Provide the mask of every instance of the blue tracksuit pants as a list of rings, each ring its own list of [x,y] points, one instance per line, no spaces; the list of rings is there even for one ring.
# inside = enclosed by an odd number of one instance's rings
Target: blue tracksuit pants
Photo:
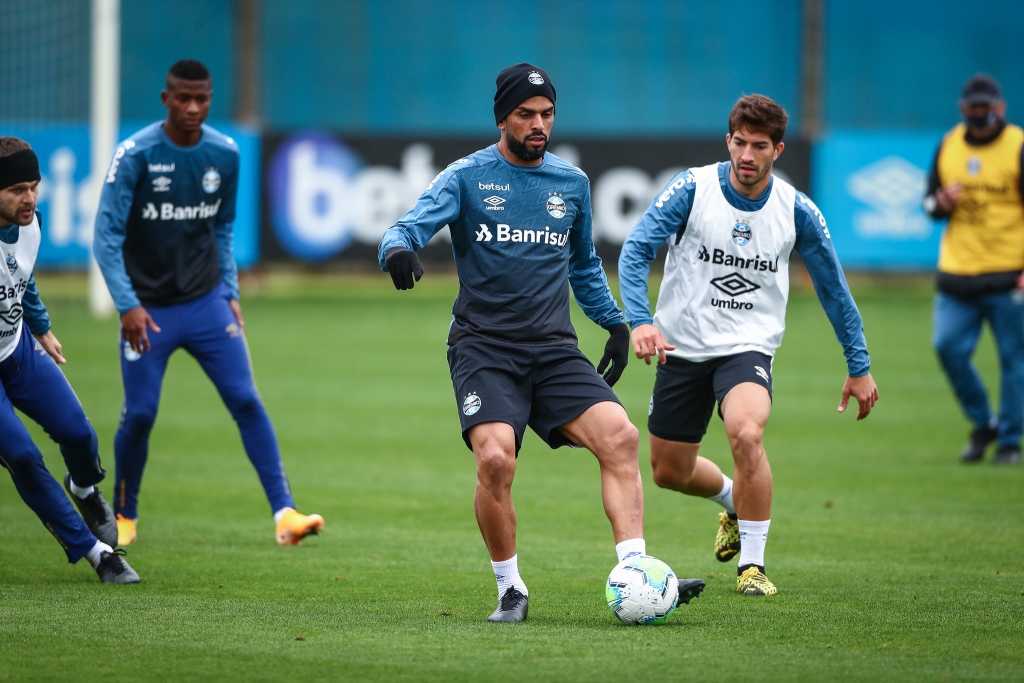
[[[152,351],[140,354],[132,352],[126,341],[121,340],[121,364],[125,393],[121,424],[115,438],[116,479],[115,512],[133,519],[137,518],[138,495],[148,454],[148,442],[157,414],[162,382],[170,355],[181,347],[194,357],[214,384],[239,428],[246,453],[256,470],[274,512],[294,504],[280,456],[275,432],[255,385],[247,345],[230,308],[228,289],[222,284],[209,293],[185,303],[164,307],[146,307],[161,332],[148,331]]]
[[[997,346],[1001,369],[1000,407],[998,421],[998,445],[1003,446],[1019,446],[1024,428],[1024,302],[1016,301],[1011,293],[993,294],[970,299],[957,297],[939,292],[935,298],[933,328],[933,344],[963,410],[978,429],[991,423],[992,415],[986,390],[971,359],[978,342],[983,322],[989,321]]]
[[[71,563],[78,562],[98,541],[73,507],[62,488],[46,468],[43,457],[15,412],[16,408],[38,423],[58,445],[75,484],[84,487],[98,483],[106,476],[100,462],[97,437],[79,401],[62,372],[23,325],[20,340],[12,355],[0,362],[0,462],[10,473],[19,494],[63,547]]]

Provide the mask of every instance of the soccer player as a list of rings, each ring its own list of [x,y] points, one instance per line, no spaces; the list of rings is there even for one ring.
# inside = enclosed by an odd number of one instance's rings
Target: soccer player
[[[849,375],[843,387],[839,412],[844,412],[852,395],[859,402],[858,420],[868,416],[878,396],[870,367],[860,314],[851,296],[822,215],[811,200],[771,173],[773,163],[783,151],[787,114],[768,97],[753,95],[740,98],[730,113],[726,140],[731,160],[679,173],[653,202],[625,241],[619,264],[621,288],[636,355],[649,364],[655,355],[659,362],[648,418],[654,481],[658,486],[713,500],[725,508],[715,542],[715,556],[725,562],[738,555],[738,591],[746,595],[772,595],[778,591],[765,575],[764,552],[770,521],[772,477],[762,440],[772,403],[772,359],[784,333],[791,252],[798,251],[809,273],[819,298],[845,352]],[[716,402],[733,454],[735,483],[710,461],[697,455]],[[652,319],[647,300],[649,264],[667,240],[668,254],[656,311]]]
[[[475,455],[478,478],[474,501],[476,518],[491,560],[498,587],[498,606],[489,621],[518,622],[528,617],[528,590],[519,572],[516,545],[516,517],[511,494],[516,461],[527,424],[552,448],[573,444],[589,449],[600,463],[604,508],[612,526],[619,561],[634,553],[644,554],[642,485],[637,461],[638,434],[610,387],[618,380],[628,360],[628,329],[613,298],[592,241],[590,187],[585,173],[546,151],[555,113],[555,90],[545,70],[523,62],[505,69],[497,77],[493,111],[501,136],[498,143],[451,164],[432,181],[414,207],[386,232],[379,248],[379,265],[390,273],[397,290],[411,289],[424,272],[416,254],[440,228],[449,225],[460,284],[448,337],[448,359],[465,442]],[[611,334],[597,370],[579,350],[569,314],[569,284],[586,315]],[[701,592],[702,580],[680,581],[680,601],[687,602]]]
[[[105,475],[100,462],[97,437],[79,401],[57,364],[65,364],[61,345],[52,332],[49,317],[38,293],[33,273],[41,238],[41,219],[36,209],[40,176],[37,156],[26,141],[13,137],[0,137],[0,255],[5,263],[0,269],[0,463],[8,470],[21,497],[63,547],[71,564],[85,557],[105,583],[139,583],[139,576],[111,546],[116,545],[117,529],[113,514],[96,485]],[[69,471],[63,481],[86,520],[75,512],[58,484],[46,468],[43,457],[16,413],[15,407],[37,422],[58,445]]]
[[[117,491],[115,498],[119,543],[124,546],[136,540],[138,495],[168,358],[181,347],[193,356],[211,379],[239,427],[246,453],[257,471],[274,513],[277,543],[296,546],[306,535],[323,530],[322,517],[297,513],[279,453],[275,432],[255,385],[247,347],[232,242],[240,152],[234,140],[205,125],[213,92],[209,71],[198,61],[180,60],[169,69],[162,98],[168,113],[166,120],[146,127],[118,146],[103,185],[95,229],[94,253],[121,318],[121,366],[125,392],[121,423],[115,439]]]
[[[1006,104],[997,81],[987,74],[975,74],[964,84],[959,105],[964,121],[946,134],[935,156],[924,206],[934,218],[949,220],[941,242],[934,313],[933,343],[962,409],[975,426],[960,458],[963,463],[980,462],[991,442],[998,441],[992,464],[1020,464],[1024,419],[1024,202],[1024,130],[1006,121]],[[985,320],[991,327],[1000,359],[1001,377],[999,417],[992,415],[985,386],[971,360]]]

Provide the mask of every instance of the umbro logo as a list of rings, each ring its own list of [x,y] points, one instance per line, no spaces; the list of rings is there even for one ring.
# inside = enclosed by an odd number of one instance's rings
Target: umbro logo
[[[760,286],[745,278],[737,272],[727,275],[712,279],[711,284],[721,291],[733,297],[752,292],[760,288]]]
[[[491,196],[486,198],[482,201],[489,205],[486,210],[496,211],[497,210],[504,210],[505,207],[499,206],[507,201],[507,200],[501,197],[494,195]]]
[[[172,183],[172,178],[164,176],[156,177],[152,182],[154,192],[168,192]]]

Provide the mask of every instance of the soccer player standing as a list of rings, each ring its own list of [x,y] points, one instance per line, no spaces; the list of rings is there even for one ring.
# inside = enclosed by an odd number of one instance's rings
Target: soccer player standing
[[[612,526],[618,558],[644,553],[642,485],[637,461],[638,434],[610,387],[618,380],[628,360],[628,329],[612,296],[592,239],[589,181],[583,172],[546,151],[555,113],[555,90],[545,70],[522,62],[499,73],[493,113],[502,137],[498,143],[451,164],[434,179],[411,211],[386,232],[379,248],[379,261],[399,290],[410,289],[424,272],[415,253],[443,226],[449,225],[460,285],[448,338],[448,357],[464,440],[475,456],[478,476],[474,504],[478,524],[489,553],[498,586],[498,607],[488,620],[512,622],[527,618],[528,591],[519,573],[516,546],[516,518],[511,492],[517,457],[527,424],[552,448],[576,444],[592,451],[600,463],[604,507]],[[569,284],[586,315],[611,334],[597,371],[579,350],[569,314]],[[700,594],[702,580],[680,581],[681,602]]]
[[[324,520],[318,515],[305,516],[297,513],[278,449],[277,437],[254,383],[244,328],[232,242],[240,152],[232,139],[205,125],[213,92],[209,71],[199,62],[183,59],[170,67],[162,100],[168,112],[166,120],[149,125],[118,146],[106,177],[96,221],[94,252],[122,321],[121,366],[125,391],[122,419],[115,440],[117,491],[114,502],[121,546],[135,541],[138,495],[168,358],[179,347],[194,356],[213,383],[237,423],[247,455],[257,471],[275,516],[277,543],[297,545],[305,535],[321,531]]]
[[[139,583],[139,576],[112,547],[118,539],[113,513],[95,485],[106,476],[100,462],[97,437],[74,392],[57,365],[65,363],[62,348],[51,329],[49,318],[38,292],[33,272],[41,239],[40,217],[36,210],[40,176],[37,156],[26,142],[16,137],[0,137],[0,257],[5,263],[0,269],[0,463],[8,470],[21,497],[63,547],[72,564],[85,557],[105,583]],[[46,467],[43,457],[15,412],[15,407],[38,423],[58,445],[69,471],[63,480],[86,521],[76,513]]]
[[[959,105],[965,121],[947,133],[937,151],[924,204],[933,218],[949,218],[940,249],[933,327],[933,343],[962,409],[975,426],[961,457],[963,463],[981,462],[990,443],[998,441],[993,464],[1019,464],[1022,460],[1020,443],[1024,429],[1024,201],[1024,129],[1006,122],[1006,103],[997,80],[985,74],[976,74],[964,84]],[[1000,410],[998,417],[992,415],[986,389],[971,360],[985,319],[989,322],[996,342],[1001,368]]]
[[[724,507],[715,544],[716,558],[726,562],[738,553],[738,591],[746,595],[772,595],[778,591],[765,575],[764,552],[770,522],[772,476],[763,444],[763,433],[771,412],[772,358],[783,337],[789,282],[789,260],[794,249],[801,256],[828,317],[845,352],[849,375],[843,387],[839,412],[844,411],[851,395],[859,402],[858,420],[867,417],[879,395],[871,376],[861,317],[851,296],[824,219],[810,199],[771,173],[773,163],[783,151],[787,114],[768,97],[753,95],[740,98],[730,113],[726,140],[731,161],[688,170],[677,175],[646,211],[625,242],[619,261],[621,288],[636,355],[649,363],[654,355],[659,361],[649,416],[653,477],[658,486],[714,500]],[[717,400],[735,462],[735,484],[715,464],[697,454]],[[669,248],[655,315],[651,316],[647,299],[649,267],[659,247],[667,241]]]

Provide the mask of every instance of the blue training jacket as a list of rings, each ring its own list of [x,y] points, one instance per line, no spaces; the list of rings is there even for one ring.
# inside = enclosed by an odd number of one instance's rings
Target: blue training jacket
[[[539,166],[512,165],[493,145],[449,165],[431,183],[413,208],[386,232],[379,247],[379,262],[383,271],[388,251],[395,248],[421,249],[446,223],[450,228],[454,256],[461,286],[453,308],[453,319],[448,339],[450,345],[467,336],[480,336],[510,342],[532,344],[576,344],[576,334],[570,321],[569,285],[586,316],[605,329],[623,321],[623,316],[612,295],[602,265],[594,250],[589,179],[582,171],[548,152]]]

